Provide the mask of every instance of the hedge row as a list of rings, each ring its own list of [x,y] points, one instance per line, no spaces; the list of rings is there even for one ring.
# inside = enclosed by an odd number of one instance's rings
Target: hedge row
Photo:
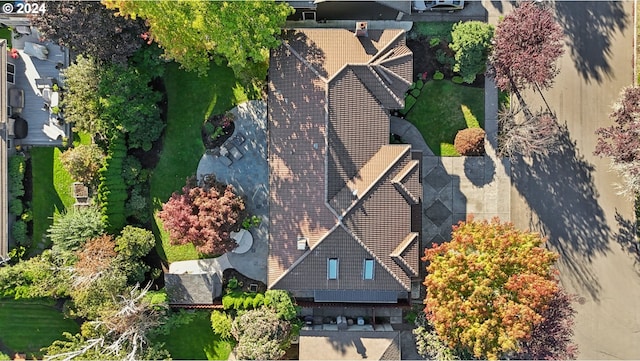
[[[127,149],[123,138],[119,137],[113,139],[109,145],[108,154],[105,160],[105,165],[99,170],[99,184],[97,194],[97,199],[103,218],[105,224],[109,233],[116,234],[126,225],[125,210],[125,202],[127,199],[127,187],[123,178],[123,161],[126,156]]]
[[[264,305],[264,301],[265,299],[263,294],[259,293],[242,292],[234,291],[223,296],[222,301],[223,306],[225,310],[233,309],[237,311],[242,310],[248,310],[258,308]]]
[[[26,169],[26,161],[24,156],[20,155],[13,155],[8,160],[8,182],[9,200],[8,198],[9,206],[9,213],[13,215],[18,216],[22,214],[23,208],[22,200],[18,197],[22,197],[25,193],[23,182]]]

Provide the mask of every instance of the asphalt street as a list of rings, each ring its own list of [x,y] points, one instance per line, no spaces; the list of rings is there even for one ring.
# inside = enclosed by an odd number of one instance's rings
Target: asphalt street
[[[609,161],[593,155],[597,138],[594,132],[597,128],[612,124],[608,115],[622,88],[633,84],[633,37],[634,31],[633,2],[583,2],[563,1],[553,3],[559,21],[565,31],[565,53],[559,62],[560,71],[552,88],[541,95],[532,91],[525,92],[523,96],[532,109],[549,109],[555,112],[560,122],[565,124],[568,130],[556,152],[548,158],[514,159],[512,165],[511,220],[519,227],[540,231],[549,238],[549,247],[560,253],[559,269],[561,282],[569,292],[577,296],[575,307],[577,311],[574,339],[579,346],[579,359],[640,359],[640,259],[634,238],[635,220],[632,201],[619,195],[616,185],[622,183],[617,174],[609,170]],[[510,8],[509,3],[483,1],[491,23],[496,24],[499,16],[504,15]]]

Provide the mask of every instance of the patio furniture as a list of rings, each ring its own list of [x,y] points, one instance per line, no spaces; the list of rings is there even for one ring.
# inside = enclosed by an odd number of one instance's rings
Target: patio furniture
[[[236,134],[231,138],[231,142],[237,146],[239,146],[243,144],[246,139],[245,138],[242,134]]]
[[[10,89],[9,90],[9,105],[13,108],[23,108],[24,106],[24,93],[23,89],[17,88],[12,88]]]
[[[35,79],[36,87],[41,90],[45,89],[46,88],[52,88],[55,83],[54,78],[52,77],[47,77],[45,78],[39,78]]]
[[[59,105],[59,93],[55,92],[48,88],[44,88],[42,92],[42,95],[44,102],[51,108]]]
[[[237,160],[241,158],[242,158],[243,155],[236,147],[232,146],[228,148],[229,153]]]
[[[221,155],[218,156],[218,159],[226,166],[230,166],[232,164],[232,160],[230,159],[226,156],[221,154]]]
[[[232,251],[233,253],[240,254],[246,253],[252,246],[253,242],[253,238],[252,234],[248,231],[241,228],[239,232],[231,232],[231,238],[235,240],[238,246]]]
[[[27,56],[35,57],[41,60],[47,60],[48,54],[49,52],[46,46],[43,45],[30,42],[29,43],[28,41],[24,43],[24,54],[29,55]]]

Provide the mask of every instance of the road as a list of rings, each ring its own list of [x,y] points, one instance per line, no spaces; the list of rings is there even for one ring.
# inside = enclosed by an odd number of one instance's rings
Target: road
[[[564,1],[553,4],[559,21],[565,30],[566,40],[565,54],[559,61],[560,72],[552,89],[543,93],[549,107],[557,114],[559,122],[566,122],[568,132],[556,154],[546,159],[515,160],[512,164],[511,220],[519,227],[537,230],[549,237],[549,246],[561,254],[559,263],[560,279],[567,290],[578,297],[575,307],[577,311],[574,339],[579,346],[579,359],[640,359],[640,261],[634,242],[635,219],[632,201],[618,195],[615,184],[622,182],[617,175],[609,170],[609,160],[593,156],[596,140],[595,129],[611,124],[608,114],[621,89],[633,83],[633,2],[574,2]],[[504,15],[510,8],[510,4],[484,1],[490,23],[496,24],[499,16]],[[546,107],[543,97],[533,92],[527,92],[523,95],[533,110]]]

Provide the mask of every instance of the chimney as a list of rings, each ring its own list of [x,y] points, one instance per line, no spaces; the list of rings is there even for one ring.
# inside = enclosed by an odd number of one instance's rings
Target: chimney
[[[360,37],[368,37],[368,32],[367,30],[368,26],[367,22],[356,22],[356,25],[355,36]]]

